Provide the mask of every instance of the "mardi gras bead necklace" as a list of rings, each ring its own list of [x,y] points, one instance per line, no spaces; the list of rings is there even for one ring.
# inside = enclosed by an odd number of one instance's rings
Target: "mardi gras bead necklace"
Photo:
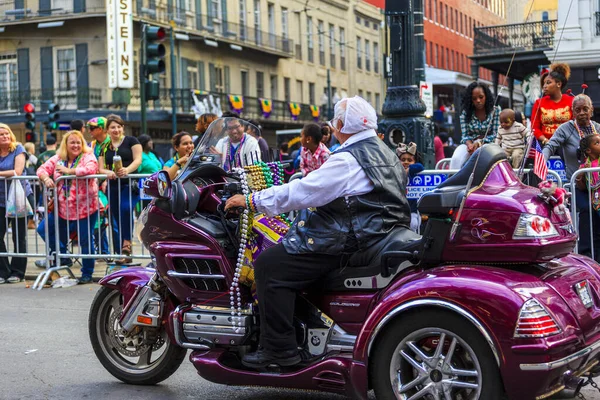
[[[583,133],[581,129],[576,121],[572,121],[574,122],[574,125],[581,139],[582,138],[585,136],[587,136],[587,134]],[[592,130],[592,134],[596,135],[598,134],[592,121],[590,121],[590,125]]]

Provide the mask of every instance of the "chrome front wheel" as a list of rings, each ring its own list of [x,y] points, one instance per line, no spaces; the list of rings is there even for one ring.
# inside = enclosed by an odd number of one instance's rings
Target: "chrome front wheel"
[[[124,331],[119,322],[123,309],[123,299],[121,293],[116,290],[102,287],[94,299],[90,313],[88,327],[92,346],[99,360],[112,375],[126,383],[146,385],[159,383],[175,372],[185,357],[187,351],[170,342],[164,328],[145,328],[137,327],[130,333]]]

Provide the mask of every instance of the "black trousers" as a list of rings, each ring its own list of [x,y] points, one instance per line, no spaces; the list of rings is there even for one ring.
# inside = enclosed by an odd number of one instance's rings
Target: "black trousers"
[[[0,207],[0,253],[7,253],[7,248],[4,239],[8,226],[12,227],[12,238],[16,253],[27,253],[26,240],[27,230],[26,217],[20,218],[6,218],[6,207]],[[6,279],[12,276],[16,276],[20,278],[24,278],[27,261],[27,257],[12,257],[9,264],[8,257],[0,257],[0,277]]]
[[[342,255],[336,256],[317,254],[288,254],[281,243],[264,251],[255,262],[255,272],[261,324],[260,345],[267,350],[276,351],[283,351],[296,349],[297,345],[293,322],[295,303],[297,292],[307,289],[330,271],[339,267],[342,260]]]

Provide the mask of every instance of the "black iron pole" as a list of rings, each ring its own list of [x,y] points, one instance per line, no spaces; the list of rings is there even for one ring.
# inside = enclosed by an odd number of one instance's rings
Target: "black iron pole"
[[[147,119],[146,112],[147,114],[146,93],[146,64],[147,60],[146,49],[146,30],[147,26],[145,23],[141,23],[141,38],[140,63],[139,70],[141,111],[141,134],[147,134]]]
[[[170,92],[171,96],[172,127],[172,135],[175,135],[177,132],[176,97],[176,68],[175,45],[175,39],[174,26],[172,26],[170,32],[170,59],[171,69],[170,73],[171,81],[171,88]]]
[[[327,111],[328,115],[327,116],[328,120],[334,119],[333,118],[333,109],[332,92],[330,74],[330,69],[328,69],[327,72],[327,98],[328,96]]]

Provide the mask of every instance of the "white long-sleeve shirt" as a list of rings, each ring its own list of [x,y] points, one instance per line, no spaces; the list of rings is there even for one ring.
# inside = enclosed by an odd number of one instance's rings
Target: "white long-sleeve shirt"
[[[251,165],[255,161],[261,161],[261,152],[257,140],[251,136],[245,133],[244,142],[237,145],[242,147],[235,160],[235,165],[229,168]],[[227,157],[230,145],[229,137],[226,137],[219,140],[215,146],[218,152],[223,155],[222,164],[223,168],[228,165]]]
[[[374,185],[354,157],[348,152],[339,152],[344,148],[356,142],[376,136],[375,130],[366,130],[352,136],[334,152],[322,166],[305,177],[280,186],[275,186],[255,193],[253,197],[258,211],[269,216],[273,216],[290,211],[322,206],[340,197],[356,196],[368,193],[374,189]]]

